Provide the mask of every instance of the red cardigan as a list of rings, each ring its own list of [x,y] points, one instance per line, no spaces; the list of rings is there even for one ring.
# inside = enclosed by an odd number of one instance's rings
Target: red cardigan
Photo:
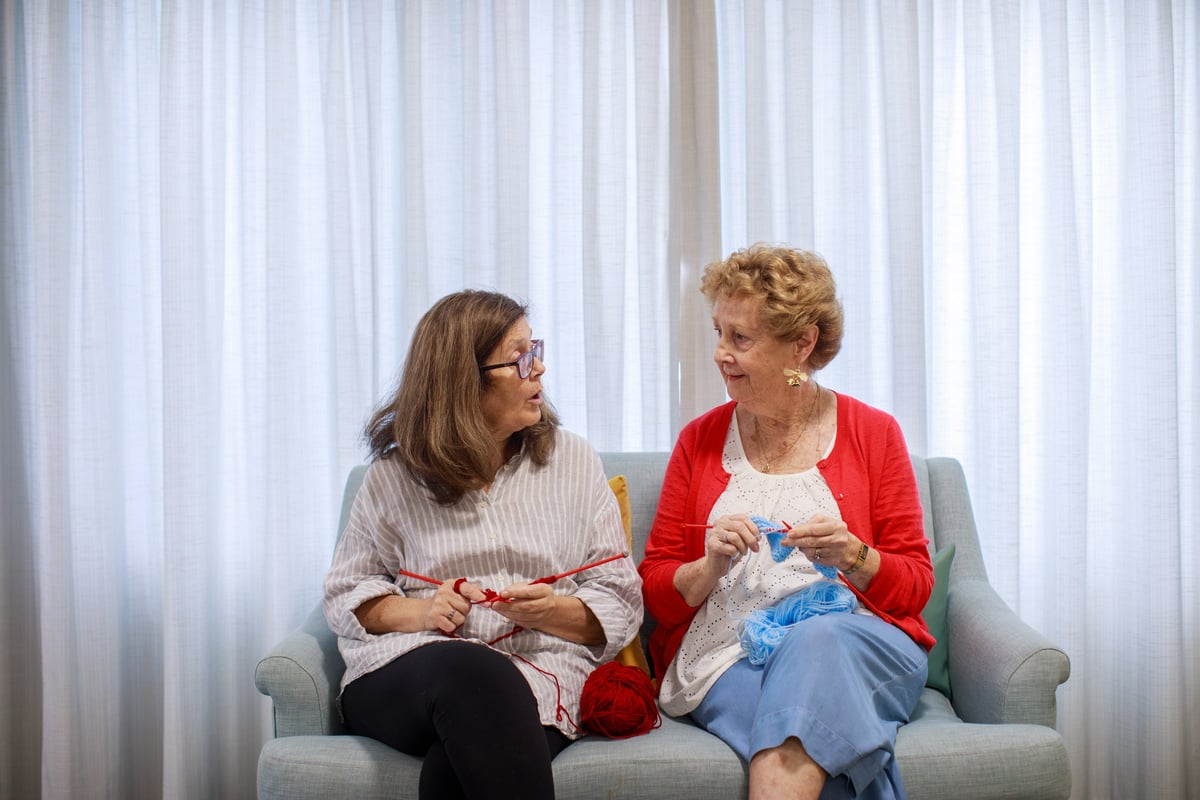
[[[880,553],[881,565],[865,593],[850,587],[869,610],[897,626],[928,651],[935,643],[921,615],[932,590],[933,578],[917,484],[903,434],[895,418],[850,397],[837,394],[837,438],[831,455],[817,464],[851,532]],[[722,451],[736,402],[726,403],[693,420],[681,431],[667,467],[655,518],[640,567],[646,610],[658,622],[648,644],[657,676],[665,674],[698,607],[688,605],[673,584],[676,569],[703,556],[706,533],[703,528],[684,528],[684,523],[707,523],[709,513],[731,477],[722,467]]]

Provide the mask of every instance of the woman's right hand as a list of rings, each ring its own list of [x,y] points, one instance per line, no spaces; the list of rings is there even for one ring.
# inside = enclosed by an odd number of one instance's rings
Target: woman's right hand
[[[487,598],[478,585],[465,581],[447,580],[441,584],[429,603],[425,619],[425,628],[431,630],[439,630],[447,634],[452,634],[463,624],[472,607],[472,601],[482,601]]]
[[[392,594],[382,595],[366,600],[355,609],[355,615],[367,633],[378,635],[396,632],[411,633],[427,630],[437,630],[451,635],[463,624],[474,602],[486,601],[487,597],[479,586],[463,579],[459,580],[452,579],[441,583],[433,596],[428,598],[414,598]]]
[[[718,518],[713,523],[706,541],[706,558],[716,563],[722,574],[728,567],[729,560],[739,558],[750,551],[757,552],[760,545],[758,528],[748,515],[736,514]]]
[[[738,514],[718,518],[707,531],[704,556],[677,569],[674,576],[674,586],[689,606],[697,607],[706,599],[729,569],[731,561],[759,548],[759,535],[757,527],[748,515]]]

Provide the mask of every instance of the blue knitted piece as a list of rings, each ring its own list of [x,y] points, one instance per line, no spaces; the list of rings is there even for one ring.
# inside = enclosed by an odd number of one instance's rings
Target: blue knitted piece
[[[813,563],[814,568],[825,578],[780,600],[776,605],[751,612],[739,625],[739,636],[742,648],[752,665],[762,665],[795,625],[813,616],[830,613],[851,612],[857,607],[857,599],[851,590],[836,580],[837,568]],[[778,563],[786,559],[792,548],[781,543],[787,531],[782,525],[761,517],[751,516],[752,520],[770,544],[772,557]]]
[[[779,563],[785,560],[793,548],[782,543],[787,531],[781,524],[752,514],[751,519],[765,537],[771,549],[771,553],[775,562]],[[837,576],[837,569],[833,567],[814,563],[814,568],[827,579],[834,580]]]

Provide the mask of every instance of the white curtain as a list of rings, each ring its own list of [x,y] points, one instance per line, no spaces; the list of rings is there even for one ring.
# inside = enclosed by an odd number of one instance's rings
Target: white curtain
[[[1073,677],[1059,692],[1060,728],[1068,741],[1076,798],[1179,798],[1200,796],[1200,539],[1199,326],[1200,274],[1200,13],[1195,2],[787,3],[717,2],[721,137],[721,253],[760,240],[787,242],[824,253],[839,280],[848,319],[844,351],[818,379],[896,413],[915,452],[958,457],[965,465],[992,581],[1023,618],[1067,649]],[[690,353],[683,338],[684,364],[711,371],[707,343]]]
[[[268,703],[252,689],[254,662],[318,600],[346,470],[364,457],[358,435],[371,406],[394,381],[414,322],[438,296],[467,286],[499,289],[529,302],[534,330],[547,338],[548,385],[567,425],[605,449],[668,449],[680,423],[722,399],[711,361],[711,325],[695,288],[704,263],[758,239],[818,249],[838,276],[848,315],[846,347],[820,380],[896,413],[915,452],[960,457],[967,469],[992,579],[1024,618],[1069,650],[1074,675],[1058,696],[1079,798],[1184,797],[1200,788],[1197,547],[1197,351],[1200,22],[1194,2],[813,3],[544,0],[517,2],[11,2],[0,4],[0,532],[0,797],[252,797],[257,750],[269,733]]]
[[[0,798],[252,797],[257,751],[269,733],[269,705],[253,688],[254,663],[314,605],[330,558],[344,473],[366,455],[358,435],[373,405],[396,379],[413,324],[437,297],[464,287],[496,288],[529,302],[534,330],[547,338],[548,387],[567,425],[606,449],[669,448],[677,398],[672,272],[667,268],[671,202],[668,6],[664,3],[186,3],[3,3],[4,270],[0,360],[3,527]]]

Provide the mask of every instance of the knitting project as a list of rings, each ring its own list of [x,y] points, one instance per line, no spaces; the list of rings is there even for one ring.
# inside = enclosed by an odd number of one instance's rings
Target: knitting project
[[[786,522],[777,523],[762,517],[752,515],[751,519],[768,541],[773,559],[777,563],[783,562],[794,548],[783,543],[784,536],[792,529]],[[813,563],[814,568],[826,578],[832,580],[837,577],[837,571],[835,567]]]
[[[851,590],[837,581],[837,568],[813,563],[814,567],[824,578],[784,598],[773,606],[753,611],[739,624],[739,640],[751,664],[762,665],[795,625],[811,617],[828,613],[851,612],[857,607],[857,599]],[[783,544],[783,538],[790,529],[786,522],[781,524],[756,516],[751,516],[752,520],[766,538],[770,547],[773,560],[778,563],[786,559],[793,548]]]

